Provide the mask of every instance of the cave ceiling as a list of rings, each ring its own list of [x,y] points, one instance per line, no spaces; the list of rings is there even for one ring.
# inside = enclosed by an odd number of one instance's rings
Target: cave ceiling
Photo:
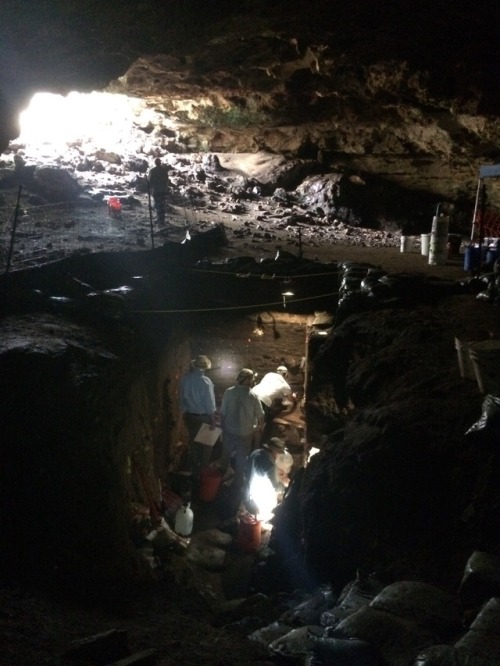
[[[496,56],[500,23],[500,12],[493,1],[452,3],[439,0],[410,3],[351,1],[215,1],[86,2],[50,0],[34,4],[5,0],[0,10],[0,148],[18,135],[17,116],[36,90],[59,92],[101,90],[143,98],[164,120],[163,125],[144,129],[158,134],[158,143],[167,149],[230,152],[267,151],[293,157],[316,158],[319,152],[331,167],[376,174],[413,190],[431,192],[451,200],[474,197],[479,164],[500,162],[500,100],[499,67]]]

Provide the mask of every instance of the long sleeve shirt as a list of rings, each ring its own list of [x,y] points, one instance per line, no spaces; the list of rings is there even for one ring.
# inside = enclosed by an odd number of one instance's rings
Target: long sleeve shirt
[[[237,384],[227,389],[224,394],[222,400],[221,409],[222,425],[224,430],[231,434],[244,437],[252,434],[254,427],[262,425],[264,417],[264,412],[259,399],[252,393],[248,387]]]
[[[212,380],[204,375],[203,371],[196,368],[185,374],[181,379],[179,395],[180,408],[183,413],[214,415],[216,409],[214,386]]]

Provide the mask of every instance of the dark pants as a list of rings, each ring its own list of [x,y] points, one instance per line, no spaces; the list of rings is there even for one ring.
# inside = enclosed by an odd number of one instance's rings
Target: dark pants
[[[157,220],[156,220],[158,224],[165,224],[166,200],[166,192],[162,192],[164,193],[153,194],[154,205],[157,216]]]
[[[193,441],[203,423],[211,424],[211,420],[210,416],[205,414],[201,415],[188,413],[184,413],[183,418],[188,432],[190,461],[190,470],[194,479],[198,479],[202,468],[209,465],[212,453],[213,447]]]

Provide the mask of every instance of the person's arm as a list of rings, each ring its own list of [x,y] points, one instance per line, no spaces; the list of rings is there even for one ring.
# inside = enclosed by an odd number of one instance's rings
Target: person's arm
[[[283,398],[294,396],[291,388],[284,378],[282,378],[282,394]]]
[[[210,416],[210,426],[213,431],[216,425],[216,405],[214,387],[213,383],[210,379],[208,386],[209,387],[208,396],[208,407],[207,412]]]
[[[264,412],[261,401],[257,396],[253,394],[255,407],[255,415],[257,423],[256,429],[259,431],[263,430],[265,422],[265,417]]]

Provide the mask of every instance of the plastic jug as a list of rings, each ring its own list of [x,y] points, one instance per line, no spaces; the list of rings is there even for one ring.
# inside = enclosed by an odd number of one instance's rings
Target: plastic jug
[[[175,524],[174,526],[175,532],[181,536],[187,537],[191,534],[193,526],[193,512],[190,507],[190,502],[180,507],[177,511],[175,515]]]

